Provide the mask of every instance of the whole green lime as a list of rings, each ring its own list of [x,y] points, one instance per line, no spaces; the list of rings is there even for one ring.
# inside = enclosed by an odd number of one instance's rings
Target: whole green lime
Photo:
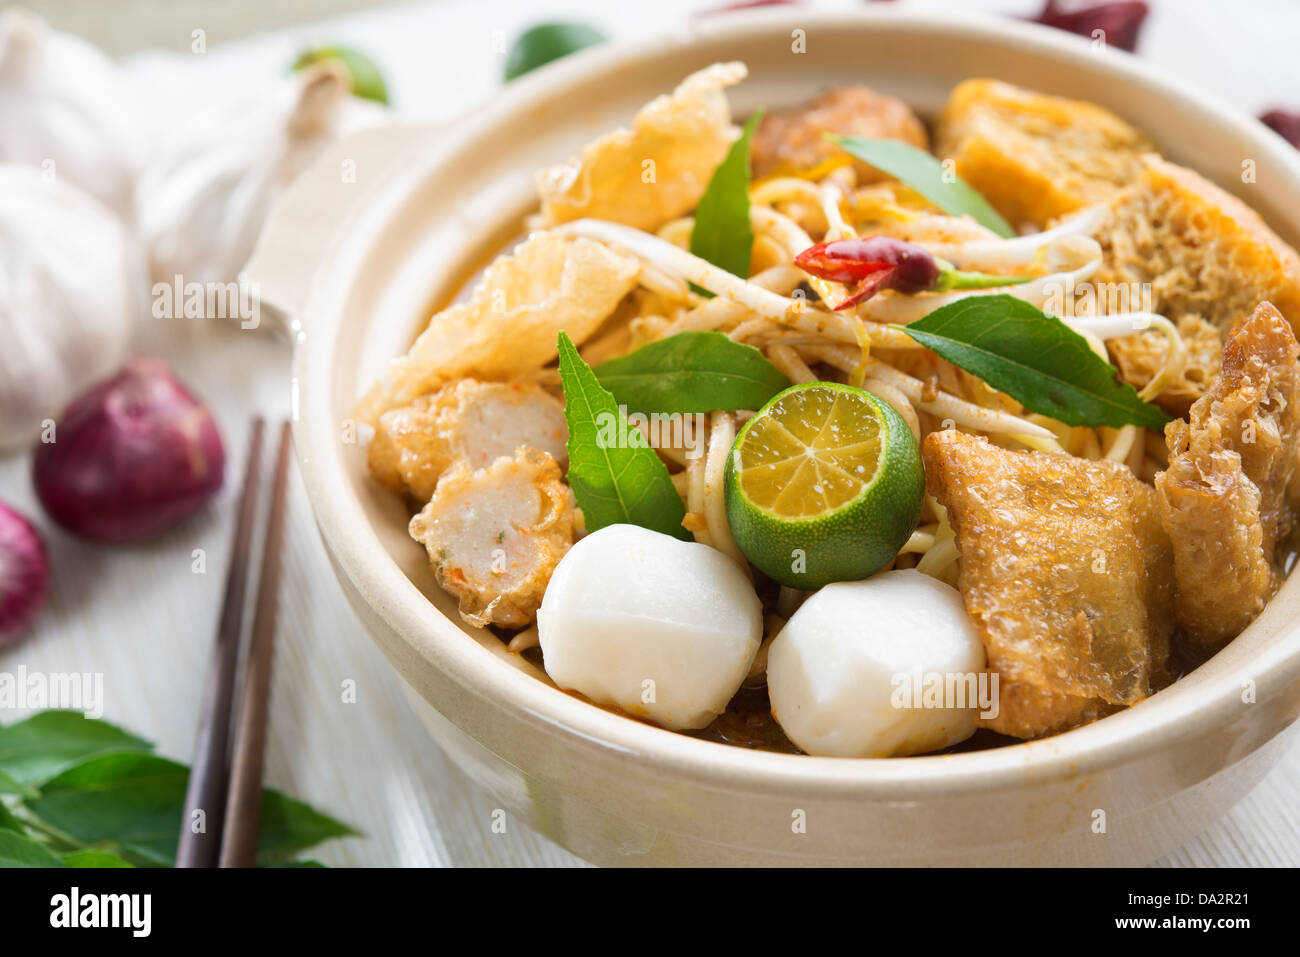
[[[293,70],[299,70],[313,64],[328,60],[337,60],[346,68],[351,78],[352,90],[353,95],[387,105],[389,101],[388,92],[384,78],[374,62],[358,51],[343,47],[331,46],[308,51],[302,54],[293,65]]]
[[[530,71],[569,54],[604,41],[606,37],[598,30],[585,24],[562,22],[539,24],[524,32],[515,42],[508,55],[505,68],[505,80],[510,81]]]
[[[772,398],[739,432],[727,464],[725,478],[726,511],[734,541],[752,564],[783,585],[810,590],[835,582],[866,579],[889,563],[915,530],[924,494],[924,475],[918,444],[904,419],[891,406],[868,391],[839,383],[817,382],[795,385]]]

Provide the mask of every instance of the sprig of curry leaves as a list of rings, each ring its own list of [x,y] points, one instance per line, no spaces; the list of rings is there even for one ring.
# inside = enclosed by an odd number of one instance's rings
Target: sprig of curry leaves
[[[1117,370],[1093,351],[1084,337],[1061,321],[1023,300],[1007,294],[968,297],[941,307],[919,320],[897,328],[948,361],[973,374],[1031,410],[1070,425],[1118,427],[1131,424],[1158,430],[1170,419],[1158,407],[1142,400],[1131,385],[1119,381]]]
[[[856,158],[895,178],[949,214],[956,216],[969,215],[977,222],[1004,238],[1014,237],[1015,231],[981,194],[928,152],[898,140],[835,136],[827,133],[827,137]]]
[[[559,368],[569,435],[567,445],[569,460],[567,477],[589,532],[614,524],[633,524],[690,541],[690,535],[681,525],[686,511],[664,464],[650,447],[644,435],[629,422],[614,395],[603,387],[566,332],[558,333]]]
[[[104,721],[88,718],[77,712],[50,710],[0,728],[0,866],[71,867],[93,868],[173,865],[184,806],[189,768],[152,753],[152,744]],[[324,840],[355,834],[349,827],[272,789],[265,789],[257,860],[261,864],[277,864]]]

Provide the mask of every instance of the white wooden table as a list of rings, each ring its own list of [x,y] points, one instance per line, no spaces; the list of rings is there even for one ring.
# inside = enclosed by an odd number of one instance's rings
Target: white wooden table
[[[0,655],[0,669],[103,672],[106,717],[156,741],[165,755],[188,759],[220,599],[249,417],[255,410],[273,419],[288,414],[288,348],[261,335],[202,320],[148,321],[139,331],[138,350],[162,355],[214,410],[223,426],[229,457],[226,488],[209,508],[152,543],[127,549],[89,546],[60,531],[41,514],[30,488],[28,456],[0,459],[0,496],[37,519],[51,547],[55,576],[49,605],[29,642]],[[314,855],[333,865],[575,865],[583,863],[516,822],[500,835],[490,828],[494,803],[439,753],[403,700],[398,679],[357,623],[329,570],[300,482],[292,480],[267,772],[268,783],[322,807],[361,830],[365,836],[324,845]],[[616,37],[664,29],[714,0],[592,3],[530,4],[521,0],[447,0],[380,7],[337,20],[254,37],[195,57],[152,54],[131,58],[131,70],[170,108],[269,81],[310,42],[343,42],[371,52],[387,73],[396,109],[405,116],[449,119],[499,90],[505,43],[533,21],[569,16],[595,23]],[[1260,0],[1232,5],[1201,0],[1164,0],[1147,23],[1143,55],[1203,88],[1212,89],[1252,113],[1287,100],[1300,109],[1300,73],[1293,47],[1300,30],[1300,7],[1283,0]],[[1167,865],[1300,865],[1300,747],[1219,823],[1160,862]],[[1026,13],[1037,0],[948,4]],[[193,573],[192,551],[205,549],[207,573]],[[348,678],[356,681],[356,703],[344,703],[341,687]],[[911,6],[944,6],[938,1],[911,0]]]

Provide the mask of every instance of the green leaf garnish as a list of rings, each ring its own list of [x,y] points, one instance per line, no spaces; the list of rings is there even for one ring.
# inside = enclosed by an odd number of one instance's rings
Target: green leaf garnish
[[[130,868],[134,866],[116,854],[106,851],[90,849],[68,853],[61,856],[65,866],[75,868],[93,868],[97,869],[112,868]]]
[[[0,800],[0,830],[9,830],[23,832],[23,826],[21,822],[12,812],[4,802]]]
[[[565,400],[565,412],[569,433],[567,448],[569,457],[568,478],[589,532],[612,524],[630,523],[690,541],[690,535],[681,525],[686,510],[665,466],[637,428],[629,425],[613,394],[603,388],[592,369],[582,359],[569,336],[561,330],[558,337],[559,369]]]
[[[0,775],[22,787],[37,784],[86,758],[98,753],[129,750],[148,751],[153,748],[151,744],[107,722],[88,718],[77,711],[49,710],[37,713],[24,720],[0,727]],[[0,779],[0,790],[9,789]]]
[[[85,845],[114,845],[126,857],[148,865],[171,866],[174,861],[189,771],[186,766],[152,754],[136,752],[99,754],[62,772],[41,786],[41,796],[25,805],[40,820]],[[273,863],[328,838],[353,834],[350,828],[270,789],[264,791],[257,857],[259,863]]]
[[[611,392],[617,401],[631,410],[644,413],[697,413],[759,409],[774,395],[790,386],[790,381],[758,349],[735,341],[722,333],[710,331],[687,331],[646,345],[627,355],[606,361],[593,370],[600,384]]]
[[[827,134],[827,136],[852,155],[900,181],[946,212],[955,216],[970,215],[975,221],[1006,239],[1016,234],[1010,226],[974,188],[946,169],[940,161],[926,151],[897,140],[854,137],[842,138]]]
[[[52,853],[42,844],[24,835],[12,830],[0,830],[0,868],[61,868],[65,866],[64,862]]]
[[[897,327],[950,362],[982,379],[1031,410],[1071,425],[1119,427],[1130,424],[1158,430],[1170,419],[1158,407],[1142,400],[1132,386],[1118,381],[1116,369],[1092,351],[1085,338],[1062,322],[1021,299],[1005,294],[969,297],[941,307],[918,321]]]
[[[742,129],[741,136],[732,144],[723,160],[715,170],[695,212],[690,244],[691,253],[741,278],[748,277],[754,238],[750,217],[749,187],[751,178],[750,155],[752,138],[764,112],[760,110],[749,117]],[[693,287],[700,294],[711,297],[709,291]]]
[[[7,783],[4,792],[19,797],[0,802],[0,866],[95,867],[172,866],[182,818],[189,768],[151,753],[153,745],[108,723],[72,711],[40,711],[26,720],[0,727],[0,779]],[[356,833],[345,825],[272,789],[263,789],[257,863],[275,864],[321,841]]]

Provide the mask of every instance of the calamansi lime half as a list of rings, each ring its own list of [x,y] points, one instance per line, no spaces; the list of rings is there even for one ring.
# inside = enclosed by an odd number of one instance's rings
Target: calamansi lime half
[[[924,476],[918,445],[905,420],[888,404],[865,390],[828,381],[795,385],[772,398],[739,432],[727,465],[725,491],[728,520],[737,546],[756,567],[781,584],[813,590],[831,582],[866,579],[891,561],[916,527],[924,492]]]

